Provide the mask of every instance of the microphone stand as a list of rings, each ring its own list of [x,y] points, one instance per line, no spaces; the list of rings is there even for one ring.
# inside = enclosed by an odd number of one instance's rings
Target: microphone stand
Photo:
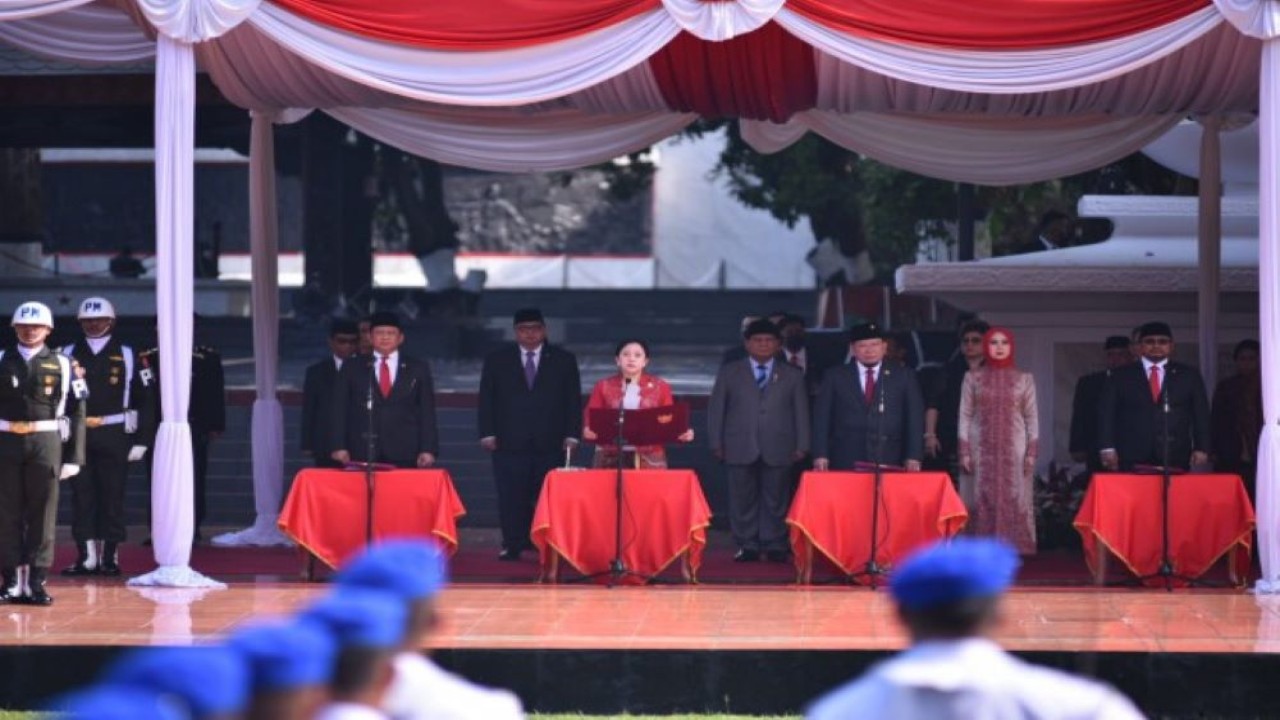
[[[1176,573],[1171,555],[1170,531],[1169,527],[1170,517],[1170,494],[1172,479],[1170,464],[1170,433],[1169,426],[1170,404],[1168,394],[1168,387],[1171,375],[1166,362],[1165,378],[1161,388],[1160,397],[1162,413],[1161,470],[1161,561],[1156,573],[1139,578],[1140,582],[1155,578],[1161,579],[1167,592],[1171,592],[1173,588],[1173,581],[1178,580],[1189,585],[1198,584],[1195,579]]]
[[[871,516],[869,556],[861,570],[852,574],[850,579],[862,576],[868,577],[872,591],[878,588],[879,578],[886,573],[886,568],[877,562],[878,546],[878,518],[883,489],[883,465],[882,461],[885,441],[884,424],[885,401],[884,392],[884,377],[887,373],[887,369],[882,359],[880,372],[881,380],[877,384],[876,406],[872,408],[876,418],[874,442],[872,450],[873,472],[873,492]]]
[[[366,411],[367,417],[365,474],[367,502],[366,515],[366,546],[372,546],[374,538],[374,505],[376,484],[375,480],[374,465],[376,442],[374,404],[374,376],[376,372],[376,356],[371,356],[370,371],[367,375]]]

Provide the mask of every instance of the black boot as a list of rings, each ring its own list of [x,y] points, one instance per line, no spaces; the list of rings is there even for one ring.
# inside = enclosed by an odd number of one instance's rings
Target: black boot
[[[47,592],[45,586],[47,572],[47,568],[39,568],[32,566],[29,571],[29,578],[28,582],[30,593],[27,602],[32,605],[41,606],[49,606],[53,604],[53,599]]]
[[[4,568],[0,573],[0,604],[9,604],[20,603],[25,601],[19,582],[16,568]]]
[[[118,564],[117,553],[118,544],[116,542],[106,541],[103,546],[98,566],[98,573],[104,576],[109,576],[114,577],[121,575],[121,570]]]
[[[61,575],[74,577],[92,575],[95,571],[94,567],[90,567],[90,547],[88,542],[82,542],[76,541],[77,554],[77,558],[74,564],[65,568],[61,571]]]

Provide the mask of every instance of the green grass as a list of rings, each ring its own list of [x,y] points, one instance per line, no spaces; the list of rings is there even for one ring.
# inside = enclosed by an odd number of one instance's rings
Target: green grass
[[[689,714],[667,715],[594,715],[572,714],[543,714],[535,713],[528,716],[533,720],[799,720],[799,716],[762,716],[718,714]]]

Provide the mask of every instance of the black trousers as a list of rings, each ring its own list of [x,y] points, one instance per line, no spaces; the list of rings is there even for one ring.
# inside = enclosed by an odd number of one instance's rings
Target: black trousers
[[[534,549],[530,537],[534,511],[546,474],[558,465],[562,457],[561,451],[510,451],[499,449],[493,452],[493,466],[496,485],[503,549],[519,550]]]
[[[97,539],[118,543],[126,540],[125,496],[128,471],[128,452],[133,439],[124,432],[122,424],[86,429],[86,461],[79,474],[69,480],[72,493],[72,537],[77,543]]]
[[[0,432],[0,568],[9,569],[25,564],[48,570],[53,561],[58,495],[58,476],[61,465],[62,443],[57,432],[39,432],[23,436]]]

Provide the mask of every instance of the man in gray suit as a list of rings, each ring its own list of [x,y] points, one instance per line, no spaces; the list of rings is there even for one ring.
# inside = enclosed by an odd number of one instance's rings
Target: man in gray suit
[[[762,550],[772,562],[787,562],[789,554],[785,522],[791,464],[805,457],[810,441],[808,395],[803,371],[777,358],[781,340],[777,326],[764,319],[751,322],[744,331],[747,358],[724,363],[718,372],[708,406],[709,442],[715,457],[727,464],[731,530],[739,548],[734,561],[745,562],[758,560]]]
[[[919,471],[923,455],[923,399],[915,374],[910,369],[886,359],[886,345],[883,334],[874,323],[854,326],[849,332],[854,363],[830,368],[825,372],[815,405],[813,452],[815,470],[851,470],[861,463],[902,466],[909,471]]]

